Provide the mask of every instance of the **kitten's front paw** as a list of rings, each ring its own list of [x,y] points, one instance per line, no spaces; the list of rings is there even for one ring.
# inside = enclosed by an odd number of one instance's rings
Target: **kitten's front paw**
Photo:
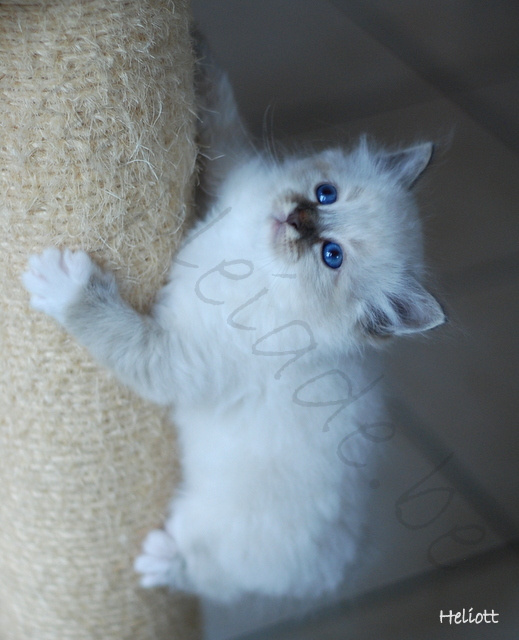
[[[183,577],[185,569],[184,563],[178,551],[177,546],[172,536],[164,530],[154,530],[148,534],[143,544],[143,553],[135,559],[134,570],[141,574],[140,584],[144,587],[167,586],[182,588],[184,581]]]
[[[23,274],[22,279],[24,285],[31,295],[31,306],[35,309],[44,312],[64,324],[67,308],[77,300],[88,284],[96,268],[89,256],[83,251],[73,252],[67,249],[63,252],[55,248],[49,248],[39,255],[32,255],[29,260],[29,269]]]

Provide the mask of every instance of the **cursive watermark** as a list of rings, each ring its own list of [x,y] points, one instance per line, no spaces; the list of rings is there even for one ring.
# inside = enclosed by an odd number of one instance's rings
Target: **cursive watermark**
[[[451,610],[447,613],[443,613],[443,610],[440,611],[440,623],[443,624],[445,619],[447,619],[449,624],[481,624],[482,622],[487,623],[496,623],[500,622],[495,618],[500,615],[493,610],[489,613],[485,608],[484,612],[479,612],[474,615],[472,606],[467,613],[465,608],[455,613]]]

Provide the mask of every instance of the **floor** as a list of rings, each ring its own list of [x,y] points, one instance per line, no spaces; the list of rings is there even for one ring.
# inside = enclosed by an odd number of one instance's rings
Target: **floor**
[[[259,2],[193,0],[193,12],[222,66],[228,70],[246,120],[258,136],[350,144],[363,133],[388,146],[429,139],[438,145],[434,164],[420,183],[417,195],[424,218],[427,256],[450,319],[449,326],[420,339],[401,340],[387,356],[386,378],[395,433],[385,445],[387,465],[369,480],[374,496],[372,523],[378,557],[354,585],[346,585],[334,603],[249,602],[233,610],[205,604],[207,640],[241,637],[259,639],[354,638],[358,640],[435,640],[441,638],[511,639],[519,637],[519,496],[517,478],[519,458],[518,414],[519,292],[519,4],[512,0],[489,3],[478,0],[393,0],[263,0]],[[439,613],[473,608],[473,613],[493,610],[499,614],[499,623],[440,623]]]
[[[517,574],[519,570],[519,561],[516,554],[510,554],[504,549],[478,557],[461,571],[447,574],[435,571],[418,576],[327,608],[298,623],[279,624],[270,628],[267,633],[262,631],[242,637],[242,640],[327,640],[351,638],[366,640],[492,640],[516,640],[519,623]]]

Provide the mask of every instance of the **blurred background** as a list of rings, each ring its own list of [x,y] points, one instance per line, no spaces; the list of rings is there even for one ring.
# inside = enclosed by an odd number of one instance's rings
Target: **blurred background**
[[[336,597],[313,603],[249,601],[228,609],[204,603],[207,640],[241,637],[258,640],[319,639],[392,640],[480,639],[517,640],[519,636],[519,499],[518,482],[519,450],[519,294],[519,2],[510,0],[192,0],[194,16],[221,66],[228,71],[246,122],[259,138],[351,145],[364,133],[389,147],[430,139],[438,145],[434,163],[416,189],[424,221],[428,262],[451,321],[448,326],[419,339],[401,340],[387,355],[386,383],[395,432],[392,438],[372,446],[384,447],[385,463],[372,478],[358,477],[374,492],[370,526],[374,555],[356,579],[347,582]],[[459,624],[440,623],[440,611],[495,611],[499,623]]]

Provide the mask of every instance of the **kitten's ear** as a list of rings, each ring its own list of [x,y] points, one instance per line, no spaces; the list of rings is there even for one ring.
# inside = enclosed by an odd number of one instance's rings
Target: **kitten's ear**
[[[412,277],[408,277],[397,292],[382,295],[378,302],[369,306],[365,317],[364,328],[369,335],[382,337],[393,335],[403,335],[428,331],[448,321],[447,317],[440,303],[429,293]]]
[[[391,173],[397,177],[399,181],[403,183],[405,187],[411,188],[428,166],[432,158],[434,151],[434,146],[432,142],[427,142],[402,150],[393,153],[383,154],[378,157],[378,164],[383,170]]]

